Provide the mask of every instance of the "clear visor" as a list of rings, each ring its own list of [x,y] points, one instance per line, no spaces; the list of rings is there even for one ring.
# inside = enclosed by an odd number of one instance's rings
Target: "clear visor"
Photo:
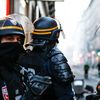
[[[5,17],[8,17],[14,19],[22,25],[25,33],[28,34],[26,33],[31,33],[34,29],[33,25],[30,19],[24,15],[15,13],[7,16]]]
[[[21,24],[24,30],[26,38],[25,39],[24,45],[25,44],[33,39],[31,37],[30,34],[30,32],[31,34],[34,29],[33,23],[32,22],[27,16],[20,14],[15,13],[13,14],[6,16],[15,20]]]

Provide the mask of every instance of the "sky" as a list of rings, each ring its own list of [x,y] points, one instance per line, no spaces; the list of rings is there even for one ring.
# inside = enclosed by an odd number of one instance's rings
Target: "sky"
[[[2,3],[0,3],[0,18],[4,17],[6,14],[6,0],[2,0]]]

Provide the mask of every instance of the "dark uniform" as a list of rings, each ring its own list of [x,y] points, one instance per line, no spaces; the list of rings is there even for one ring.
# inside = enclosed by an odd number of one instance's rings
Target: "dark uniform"
[[[100,60],[97,65],[98,71],[98,77],[100,77]]]
[[[58,41],[59,34],[61,30],[58,26],[56,20],[52,18],[48,17],[42,17],[34,22],[34,26],[35,28],[32,34],[33,41],[29,44],[28,45],[33,47],[33,50],[31,51],[27,50],[29,51],[21,56],[20,55],[19,63],[23,66],[30,66],[30,67],[35,69],[36,73],[43,76],[48,75],[52,77],[52,85],[50,86],[49,87],[43,95],[42,95],[40,100],[73,100],[74,93],[73,93],[72,89],[71,82],[73,82],[74,78],[74,76],[67,61],[67,60],[63,54],[56,46],[56,44]]]
[[[20,38],[22,39],[16,42],[7,42],[3,43],[0,41],[1,42],[0,45],[0,100],[34,100],[40,93],[44,92],[44,91],[48,86],[49,82],[51,82],[49,78],[51,77],[42,77],[35,75],[34,74],[32,71],[28,71],[28,69],[26,69],[17,64],[17,62],[18,58],[21,53],[25,52],[23,48],[24,38],[24,31],[21,25],[13,19],[8,17],[5,18],[0,20],[0,38],[9,36],[8,38],[7,39],[11,41],[12,41],[12,36],[11,38],[10,36],[14,35],[22,37]]]
[[[87,80],[88,79],[89,67],[91,67],[87,64],[85,64],[84,67],[84,76]]]

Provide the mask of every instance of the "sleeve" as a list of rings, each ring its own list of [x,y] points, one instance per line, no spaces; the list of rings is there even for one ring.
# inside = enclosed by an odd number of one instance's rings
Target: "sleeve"
[[[52,52],[51,60],[52,66],[52,70],[54,79],[61,83],[70,83],[74,81],[74,76],[68,63],[67,60],[63,54],[59,51],[60,52],[56,51],[58,52]]]

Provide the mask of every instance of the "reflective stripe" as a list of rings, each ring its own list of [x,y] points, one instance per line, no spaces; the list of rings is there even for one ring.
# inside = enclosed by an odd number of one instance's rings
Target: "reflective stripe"
[[[51,32],[32,32],[32,34],[44,35],[51,34]]]
[[[0,27],[1,30],[8,29],[14,29],[23,30],[23,28],[22,27],[14,26],[3,26],[5,27]]]
[[[51,31],[59,28],[57,26],[52,28],[46,29],[34,29],[34,31],[42,32],[41,31],[43,32],[44,31]]]

